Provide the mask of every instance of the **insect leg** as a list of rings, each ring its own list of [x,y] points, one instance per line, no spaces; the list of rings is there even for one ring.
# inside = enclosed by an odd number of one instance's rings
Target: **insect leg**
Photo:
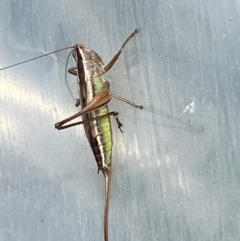
[[[139,109],[143,109],[144,108],[143,105],[138,105],[126,99],[112,93],[111,92],[111,96],[117,99],[119,99],[119,100],[124,102],[134,107]]]
[[[68,73],[72,74],[73,75],[77,76],[77,69],[76,71],[77,67],[78,66],[73,66],[75,67],[72,67],[68,69]],[[76,105],[76,107],[80,106],[81,102],[80,104],[80,99],[76,99],[75,107]],[[68,88],[69,90],[69,87]]]
[[[60,128],[61,130],[61,126],[70,121],[82,115],[95,110],[105,105],[111,100],[111,96],[108,90],[104,89],[104,90],[97,94],[81,111],[64,120],[60,122],[55,124],[55,128],[57,129]]]
[[[75,107],[76,107],[80,106],[81,102],[80,104],[80,99],[76,99]]]
[[[105,80],[104,79],[104,84],[103,82],[104,87],[109,93],[111,96],[124,102],[136,108],[142,109],[145,108],[141,105],[138,105],[126,99],[114,94],[111,92],[110,91],[110,85],[109,81]]]
[[[68,69],[68,73],[72,74],[73,75],[77,76],[77,72],[76,68],[77,70],[77,66],[73,66],[75,67],[72,67]]]
[[[67,82],[67,73],[65,70],[65,83],[68,90],[73,100],[74,100],[73,94]],[[73,75],[77,76],[77,69],[76,71],[77,67],[75,66],[73,67],[72,67],[68,69],[68,73],[69,73]],[[80,99],[76,99],[75,107],[76,105],[76,107],[80,106],[81,102],[80,104]]]
[[[115,111],[111,112],[110,112],[101,116],[98,116],[87,120],[81,121],[66,125],[63,124],[65,124],[67,119],[70,119],[68,118],[62,121],[55,124],[55,128],[59,130],[65,129],[71,127],[82,124],[87,123],[94,120],[100,119],[104,117],[112,115],[116,121],[119,129],[120,129],[121,132],[123,132],[121,128],[123,126],[121,122],[119,121],[118,117],[117,117],[119,113]]]
[[[104,72],[101,74],[103,74],[109,71],[115,63],[121,54],[124,48],[129,41],[133,36],[139,32],[138,28],[137,30],[136,28],[129,36],[122,45],[120,49],[117,53],[107,65],[104,69]]]

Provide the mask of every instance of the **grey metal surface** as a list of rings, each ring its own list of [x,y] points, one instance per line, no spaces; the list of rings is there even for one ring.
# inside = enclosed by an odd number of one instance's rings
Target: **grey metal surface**
[[[112,192],[110,214],[110,241],[136,240],[140,241],[153,240],[175,241],[180,240],[227,241],[240,240],[240,191],[239,187],[240,131],[240,79],[240,2],[235,0],[133,1],[106,1],[90,0],[86,1],[2,0],[0,4],[0,67],[5,66],[77,43],[83,43],[98,52],[106,64],[116,52],[123,41],[134,28],[138,27],[141,31],[128,45],[114,68],[104,77],[111,82],[112,92],[146,106],[142,112],[113,99],[110,105],[111,110],[118,110],[126,132],[120,134],[113,120],[114,143]],[[0,72],[0,131],[1,135],[0,186],[0,241],[103,240],[103,220],[104,180],[102,174],[97,175],[97,167],[81,126],[62,131],[55,130],[53,124],[71,115],[77,111],[65,85],[64,79],[65,63],[68,51],[63,52]],[[76,86],[74,77],[67,77],[72,89]]]

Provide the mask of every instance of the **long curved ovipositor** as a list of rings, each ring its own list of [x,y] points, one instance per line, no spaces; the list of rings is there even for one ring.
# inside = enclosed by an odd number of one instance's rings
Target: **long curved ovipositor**
[[[105,180],[105,196],[104,213],[104,240],[107,241],[108,241],[108,235],[109,217],[109,213],[110,199],[110,195],[111,183],[112,173],[111,166],[107,167],[109,168],[103,168],[102,170]]]

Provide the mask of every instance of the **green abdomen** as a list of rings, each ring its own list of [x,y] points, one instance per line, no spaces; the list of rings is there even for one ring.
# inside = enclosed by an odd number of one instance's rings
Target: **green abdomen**
[[[89,142],[94,154],[99,170],[100,170],[105,166],[110,166],[111,164],[112,152],[112,132],[111,127],[110,116],[105,116],[103,117],[93,121],[89,121],[89,123],[85,124],[84,125],[85,130],[87,137],[88,135]],[[108,113],[108,107],[109,106],[105,105],[87,114],[85,118],[89,119],[97,117],[104,115]],[[93,85],[94,95],[102,91],[103,87],[101,77],[97,76],[93,78]]]

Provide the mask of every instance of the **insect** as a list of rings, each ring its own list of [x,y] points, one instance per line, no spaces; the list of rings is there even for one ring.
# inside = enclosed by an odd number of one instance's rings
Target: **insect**
[[[109,112],[107,104],[111,99],[112,96],[136,108],[143,109],[143,105],[137,105],[130,101],[110,92],[110,83],[102,79],[102,75],[109,71],[118,59],[126,45],[133,36],[138,33],[138,29],[135,29],[124,42],[117,53],[105,67],[102,60],[97,53],[82,44],[77,44],[73,47],[69,47],[43,55],[41,57],[69,48],[73,48],[72,55],[76,62],[76,66],[69,69],[68,72],[73,75],[77,76],[78,84],[79,99],[77,99],[75,106],[78,107],[81,105],[81,111],[55,124],[55,128],[59,130],[65,129],[77,125],[83,124],[87,138],[96,160],[98,167],[98,172],[102,171],[105,181],[105,193],[104,216],[104,240],[108,241],[109,206],[110,196],[110,191],[112,172],[112,168],[111,164],[112,158],[112,149],[113,145],[111,123],[110,118],[111,114],[116,120],[118,127],[121,131],[122,124],[117,117],[119,113],[115,111]],[[69,124],[67,123],[69,122],[82,115],[82,121]],[[17,65],[19,64],[15,64],[4,68],[3,69]],[[20,63],[28,62],[28,60]]]
[[[81,105],[81,111],[74,115],[66,119],[55,124],[55,128],[59,130],[74,126],[75,125],[83,124],[87,138],[94,154],[98,167],[98,171],[101,170],[105,179],[105,196],[104,219],[104,237],[105,241],[108,241],[108,224],[109,210],[110,190],[112,171],[111,163],[112,155],[112,148],[113,144],[112,139],[112,132],[110,118],[112,114],[118,124],[118,128],[121,130],[122,125],[118,118],[118,112],[109,112],[107,104],[111,99],[112,96],[136,108],[143,109],[143,106],[137,105],[110,92],[110,85],[108,81],[103,81],[102,76],[110,70],[119,57],[125,46],[128,42],[139,30],[135,29],[124,42],[119,50],[106,67],[104,67],[102,60],[97,53],[81,44],[75,45],[72,54],[76,62],[76,67],[70,68],[68,72],[78,77],[79,98],[76,103],[75,106]],[[82,115],[82,121],[66,125],[64,124]]]

